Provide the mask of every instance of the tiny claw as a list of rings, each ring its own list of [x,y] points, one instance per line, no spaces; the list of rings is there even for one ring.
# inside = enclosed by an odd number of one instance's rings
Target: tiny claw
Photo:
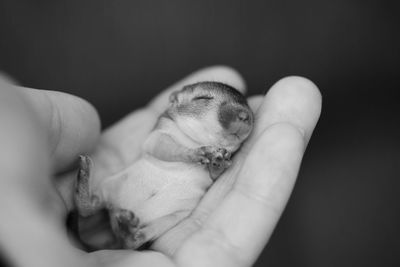
[[[199,163],[202,165],[205,165],[210,163],[210,160],[206,158],[202,158],[204,159],[201,159]]]
[[[92,162],[91,158],[87,155],[79,155],[79,167],[81,170],[85,170],[86,171],[90,170],[92,163]]]
[[[206,154],[205,150],[202,148],[201,147],[198,151],[198,154],[201,156],[205,156]]]
[[[224,155],[224,159],[225,159],[229,160],[231,157],[232,156],[230,152],[226,151],[226,153]]]

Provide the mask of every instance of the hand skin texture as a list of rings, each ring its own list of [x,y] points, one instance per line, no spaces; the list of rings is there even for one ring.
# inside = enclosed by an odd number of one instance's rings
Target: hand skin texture
[[[180,88],[186,84],[203,81],[217,81],[226,83],[245,93],[244,80],[232,69],[225,67],[211,67],[196,72],[164,91],[147,106],[129,115],[100,135],[100,124],[98,116],[92,106],[82,99],[63,93],[18,87],[11,84],[4,78],[0,78],[0,208],[1,212],[0,229],[0,249],[9,261],[19,266],[201,266],[251,266],[255,261],[268,241],[289,197],[297,176],[303,154],[320,114],[321,96],[316,86],[307,79],[299,77],[287,77],[275,83],[265,96],[258,95],[249,98],[249,103],[255,114],[255,128],[248,140],[234,158],[233,164],[212,186],[191,216],[157,240],[150,251],[106,250],[87,253],[74,246],[68,237],[65,226],[65,216],[71,204],[69,190],[74,173],[59,175],[74,167],[79,154],[91,154],[96,164],[95,175],[109,175],[122,169],[138,157],[141,145],[159,116],[167,106],[169,93]],[[54,185],[56,178],[65,180],[59,192]]]

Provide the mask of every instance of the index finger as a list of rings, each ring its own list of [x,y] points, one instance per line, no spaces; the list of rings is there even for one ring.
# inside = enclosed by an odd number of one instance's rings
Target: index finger
[[[244,161],[243,166],[233,187],[219,207],[211,214],[200,231],[193,238],[192,244],[207,244],[207,246],[195,248],[209,251],[222,251],[220,260],[226,263],[247,266],[254,262],[268,240],[287,202],[296,178],[305,148],[319,117],[321,105],[321,96],[316,86],[308,80],[298,77],[289,77],[278,82],[271,88],[260,107],[256,115],[256,126],[250,140],[245,145],[244,149],[248,154]]]

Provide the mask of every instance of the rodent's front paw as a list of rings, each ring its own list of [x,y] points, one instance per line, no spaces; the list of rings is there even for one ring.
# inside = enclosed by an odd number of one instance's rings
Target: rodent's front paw
[[[225,156],[225,152],[223,155],[219,153],[214,157],[212,158],[211,159],[210,165],[214,168],[223,169],[225,169],[231,165],[230,154],[227,158],[227,156]]]
[[[195,149],[193,154],[190,157],[191,161],[198,163],[202,165],[205,165],[210,163],[210,159],[207,157],[207,153],[206,152],[203,148],[204,147],[200,147],[200,148]]]
[[[208,163],[215,168],[227,168],[230,164],[231,160],[230,162],[231,153],[226,150],[227,149],[211,146],[204,146],[199,149],[203,151],[203,152],[205,156],[209,161]]]

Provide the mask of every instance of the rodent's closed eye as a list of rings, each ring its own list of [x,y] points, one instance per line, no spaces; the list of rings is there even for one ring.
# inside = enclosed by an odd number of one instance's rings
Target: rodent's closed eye
[[[201,96],[197,96],[192,99],[192,101],[201,100],[210,100],[214,99],[214,97],[207,95],[199,95]]]

